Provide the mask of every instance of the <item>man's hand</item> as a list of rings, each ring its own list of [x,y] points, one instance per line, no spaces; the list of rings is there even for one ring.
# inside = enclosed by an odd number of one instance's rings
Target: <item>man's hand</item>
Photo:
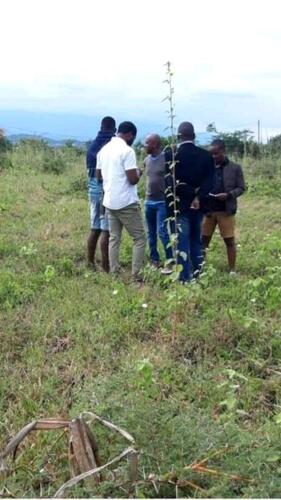
[[[138,169],[136,168],[132,168],[134,169],[126,170],[126,174],[128,182],[132,185],[136,185],[139,181],[140,177],[139,176]]]
[[[220,201],[225,201],[227,198],[227,193],[219,193],[214,196]]]
[[[190,206],[190,208],[194,210],[198,210],[200,207],[200,202],[198,197],[195,197]]]

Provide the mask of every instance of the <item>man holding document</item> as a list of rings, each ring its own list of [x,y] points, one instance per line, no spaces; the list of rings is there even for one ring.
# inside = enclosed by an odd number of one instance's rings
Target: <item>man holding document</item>
[[[216,139],[211,144],[209,150],[213,157],[215,162],[215,172],[213,181],[213,185],[208,197],[205,208],[206,214],[203,221],[202,230],[202,240],[204,249],[208,248],[210,242],[216,227],[218,225],[221,235],[224,240],[226,247],[230,276],[235,274],[236,255],[235,234],[235,214],[237,210],[237,199],[245,190],[245,185],[243,173],[241,166],[229,160],[226,155],[225,145],[222,140]]]

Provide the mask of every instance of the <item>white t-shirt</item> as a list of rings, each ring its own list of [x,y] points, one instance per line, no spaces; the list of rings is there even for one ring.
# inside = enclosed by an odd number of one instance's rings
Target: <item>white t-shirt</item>
[[[102,172],[104,196],[103,203],[105,207],[113,210],[117,210],[139,201],[136,185],[131,185],[128,180],[126,174],[126,170],[137,169],[137,164],[135,152],[121,137],[113,137],[100,151],[97,156],[97,163],[96,168]]]

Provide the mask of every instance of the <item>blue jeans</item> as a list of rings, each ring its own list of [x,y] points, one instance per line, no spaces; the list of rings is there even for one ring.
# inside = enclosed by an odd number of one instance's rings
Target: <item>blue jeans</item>
[[[194,210],[190,209],[186,214],[178,214],[177,219],[177,223],[179,227],[178,234],[178,251],[186,253],[186,259],[182,256],[178,254],[177,263],[183,266],[179,279],[183,282],[190,281],[190,279],[200,271],[203,261],[203,250],[201,238],[201,225],[203,217],[203,213],[199,210]],[[172,224],[172,232],[174,232],[174,224]]]
[[[147,224],[148,234],[148,240],[150,252],[150,258],[152,261],[159,262],[160,258],[157,248],[157,237],[158,235],[164,247],[166,259],[172,259],[173,255],[172,248],[168,246],[170,242],[166,221],[167,216],[166,205],[165,201],[155,201],[145,200],[145,215]]]

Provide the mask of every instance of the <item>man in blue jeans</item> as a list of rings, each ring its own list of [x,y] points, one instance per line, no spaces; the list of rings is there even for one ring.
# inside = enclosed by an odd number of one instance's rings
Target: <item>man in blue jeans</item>
[[[203,251],[201,237],[201,225],[203,217],[203,209],[205,201],[212,187],[214,172],[214,162],[210,153],[194,144],[195,138],[194,128],[192,124],[188,122],[182,122],[178,129],[178,146],[174,158],[170,152],[166,157],[168,168],[171,170],[167,180],[168,185],[167,194],[167,202],[169,213],[169,217],[174,218],[176,212],[177,231],[175,231],[175,223],[173,220],[172,227],[173,232],[177,234],[177,246],[178,254],[177,261],[182,267],[180,275],[180,280],[184,282],[188,281],[199,274],[203,261]],[[175,168],[176,196],[175,205],[171,206],[171,198],[168,194],[173,193],[174,182],[172,171],[173,163]]]
[[[162,242],[165,253],[166,260],[173,258],[172,249],[169,245],[169,238],[166,221],[167,215],[165,197],[165,176],[166,170],[165,155],[161,150],[160,135],[152,134],[146,137],[145,144],[145,149],[148,155],[144,161],[144,169],[146,177],[146,188],[145,211],[145,215],[148,231],[148,238],[150,253],[150,259],[152,264],[156,267],[160,267],[160,257],[157,248],[157,235]]]
[[[108,273],[109,269],[108,247],[109,245],[109,228],[108,217],[102,205],[103,197],[103,184],[97,180],[95,175],[96,167],[97,155],[101,148],[110,141],[116,132],[115,120],[111,117],[104,117],[101,122],[101,127],[96,138],[91,143],[87,152],[86,162],[88,177],[88,188],[90,209],[91,229],[87,243],[88,257],[88,261],[94,268],[95,264],[95,254],[98,241],[100,238],[100,244],[102,263],[102,269]]]

